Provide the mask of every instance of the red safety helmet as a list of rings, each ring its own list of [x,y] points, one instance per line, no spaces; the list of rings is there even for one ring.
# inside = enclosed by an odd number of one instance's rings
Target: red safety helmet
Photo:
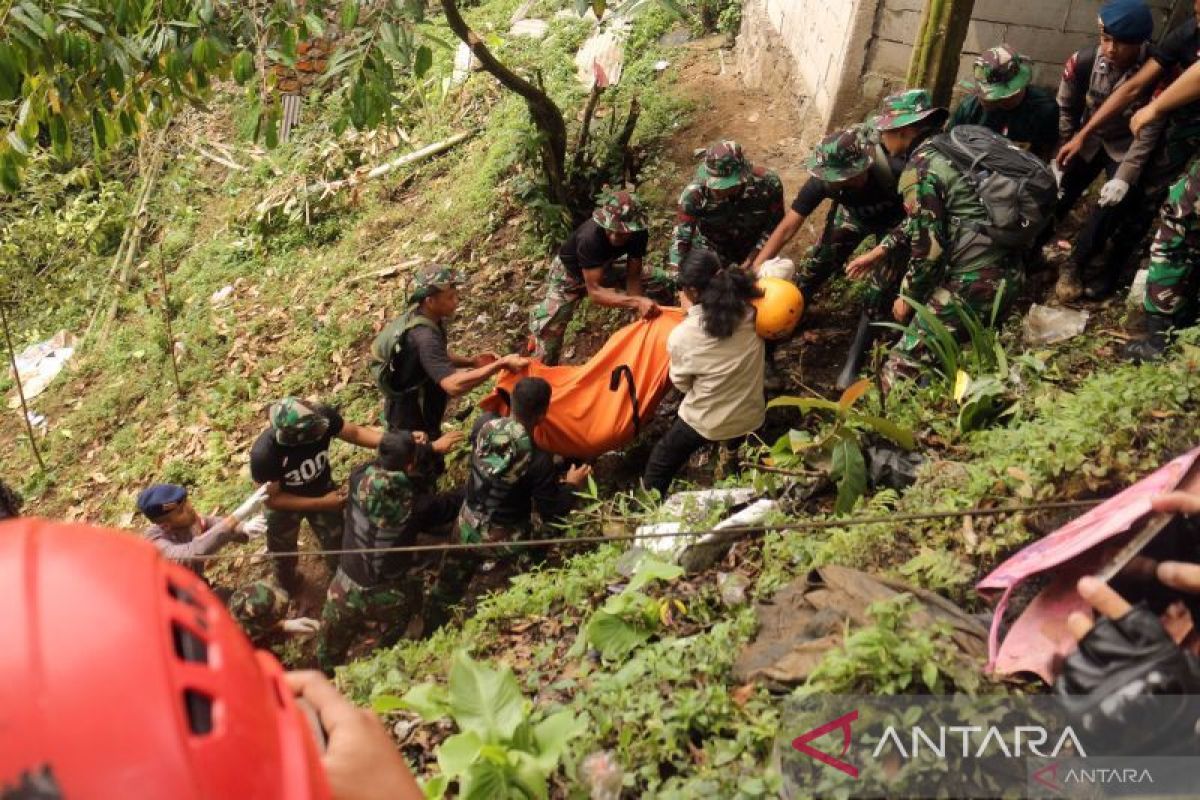
[[[154,545],[119,532],[34,519],[14,519],[0,523],[0,791],[49,771],[63,798],[264,798],[323,800],[331,795],[310,724],[284,681],[282,668],[271,654],[255,650],[220,601],[196,574],[161,557]]]

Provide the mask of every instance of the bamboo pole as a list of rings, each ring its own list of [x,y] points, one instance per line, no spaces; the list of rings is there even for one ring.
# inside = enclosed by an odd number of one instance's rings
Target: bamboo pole
[[[959,61],[968,26],[974,9],[975,0],[926,0],[917,38],[914,44],[905,83],[911,88],[925,88],[929,90],[936,105],[948,105],[957,76]]]
[[[179,373],[175,349],[175,341],[172,324],[168,284],[166,278],[165,267],[162,252],[161,240],[158,245],[158,275],[162,297],[161,303],[167,338],[167,347],[169,354],[175,383],[180,400],[184,400],[184,393]]]
[[[34,430],[31,422],[27,403],[15,356],[15,351],[11,336],[4,302],[0,301],[0,322],[9,354],[14,379],[19,397],[21,410],[30,444],[40,469],[44,472],[46,468],[44,461],[37,444]]]

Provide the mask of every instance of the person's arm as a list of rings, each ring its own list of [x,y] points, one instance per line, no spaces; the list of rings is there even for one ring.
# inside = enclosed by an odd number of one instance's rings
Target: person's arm
[[[1116,179],[1124,180],[1130,187],[1137,184],[1146,165],[1157,146],[1160,140],[1166,124],[1165,119],[1156,119],[1137,130],[1133,139],[1114,175]]]
[[[268,486],[267,499],[263,502],[266,508],[277,511],[306,512],[332,511],[341,510],[344,505],[346,494],[344,489],[338,489],[318,497],[306,497],[286,492],[278,482],[271,482]]]
[[[582,273],[588,297],[595,304],[606,307],[635,309],[644,319],[658,314],[658,305],[646,297],[627,294],[603,286],[601,282],[604,276],[604,267],[598,267],[589,269],[583,269]],[[638,273],[640,281],[641,263],[638,259]]]
[[[486,365],[469,369],[463,369],[456,371],[439,381],[441,388],[452,397],[457,397],[465,394],[485,382],[495,374],[503,369],[512,372],[518,372],[528,367],[529,359],[515,355],[508,355]]]
[[[1056,95],[1056,101],[1058,108],[1058,135],[1061,142],[1067,142],[1077,131],[1081,122],[1086,105],[1085,93],[1079,91],[1075,74],[1078,60],[1078,53],[1073,53],[1066,63]]]
[[[912,165],[901,177],[899,188],[904,198],[906,217],[902,225],[910,246],[910,258],[908,268],[901,284],[900,292],[919,302],[925,302],[941,282],[945,268],[944,254],[949,246],[947,216],[943,201],[944,188],[938,178],[920,162]]]
[[[1131,129],[1135,134],[1140,133],[1141,128],[1151,123],[1164,120],[1169,113],[1183,105],[1200,99],[1200,61],[1191,66],[1148,104],[1134,115],[1131,121]]]
[[[669,375],[671,382],[679,391],[685,395],[689,393],[694,382],[695,375],[688,369],[686,347],[679,345],[669,337],[668,341]],[[678,326],[672,333],[672,336],[681,330]]]
[[[1059,164],[1064,166],[1077,155],[1087,138],[1096,129],[1123,111],[1162,77],[1164,70],[1160,63],[1151,57],[1136,74],[1116,88],[1101,106],[1060,150],[1056,157]]]
[[[677,220],[672,236],[668,257],[668,266],[676,271],[680,269],[683,260],[691,248],[693,240],[697,232],[701,199],[701,188],[696,185],[689,185],[681,194],[677,214]]]
[[[308,703],[316,713],[327,738],[326,746],[321,758],[334,800],[422,800],[424,795],[392,739],[372,711],[354,706],[319,671],[287,672],[285,679],[297,698]]]
[[[209,527],[203,534],[183,543],[173,542],[157,525],[146,531],[146,536],[168,560],[185,563],[199,556],[206,556],[217,552],[229,543],[243,541],[247,538],[238,533],[235,525],[208,518]]]
[[[529,475],[531,482],[531,496],[534,508],[545,525],[551,525],[562,521],[576,504],[576,492],[591,473],[591,466],[572,467],[561,481],[550,458],[540,458],[535,462],[533,474]]]
[[[384,432],[379,428],[363,426],[348,422],[344,422],[341,430],[337,436],[344,441],[364,448],[377,449]]]
[[[806,217],[792,209],[788,209],[781,220],[760,250],[754,260],[752,267],[756,271],[767,261],[775,257],[793,238],[805,221]]]
[[[770,172],[767,176],[770,184],[770,204],[768,210],[767,224],[763,226],[754,249],[747,256],[742,263],[743,268],[750,270],[756,264],[761,253],[786,216],[785,212],[782,182],[774,172]]]
[[[643,282],[643,263],[644,259],[640,256],[636,257],[631,256],[627,258],[626,279],[626,293],[631,296],[638,297],[644,295]]]

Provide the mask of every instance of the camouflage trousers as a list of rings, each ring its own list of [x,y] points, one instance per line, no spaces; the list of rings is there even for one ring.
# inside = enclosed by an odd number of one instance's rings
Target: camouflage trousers
[[[889,229],[876,229],[863,223],[856,215],[839,205],[831,226],[817,243],[810,247],[799,267],[797,282],[804,292],[806,298],[810,298],[835,272],[841,271],[864,240],[870,236],[883,237]],[[870,276],[867,303],[868,307],[878,308],[894,299],[908,259],[908,247],[898,247],[889,254]]]
[[[266,537],[268,552],[292,552],[298,549],[299,533],[302,521],[307,521],[322,549],[328,550],[340,548],[343,532],[343,515],[341,511],[309,512],[280,511],[268,509],[265,513],[267,528]],[[294,590],[298,558],[273,558],[276,576],[281,586],[289,590]],[[338,556],[326,556],[326,563],[331,571],[337,567]]]
[[[557,256],[552,261],[547,277],[548,286],[546,296],[530,313],[530,331],[532,335],[532,347],[530,355],[549,365],[558,364],[567,328],[580,301],[588,295],[583,279],[570,274]],[[601,285],[607,288],[624,288],[626,276],[624,266],[612,265],[604,270]]]
[[[1148,314],[1172,318],[1177,323],[1185,323],[1195,310],[1195,301],[1198,288],[1196,262],[1200,257],[1200,221],[1197,217],[1197,211],[1200,206],[1200,156],[1191,162],[1186,172],[1171,187],[1161,209],[1152,245],[1144,307]]]
[[[953,276],[942,286],[937,288],[924,304],[961,342],[967,333],[961,315],[973,313],[985,326],[989,324],[996,308],[995,323],[1001,321],[1019,293],[1021,282],[1019,259],[1013,258],[1013,264],[997,264],[986,267],[977,267],[964,275]],[[924,368],[930,366],[933,355],[925,340],[933,335],[914,310],[912,317],[900,340],[892,350],[883,366],[882,383],[886,392],[900,379],[915,377]]]
[[[424,622],[424,634],[428,635],[444,625],[450,619],[450,608],[464,599],[474,577],[484,563],[490,560],[513,557],[518,550],[514,548],[497,548],[485,550],[446,553],[436,581],[427,601]],[[486,523],[480,514],[464,503],[456,524],[458,542],[465,544],[512,541],[527,538],[531,530],[526,527],[508,527]]]
[[[321,614],[321,629],[317,644],[317,657],[320,668],[328,674],[332,674],[335,667],[344,662],[350,649],[369,627],[378,627],[381,631],[380,646],[390,646],[402,637],[420,601],[420,585],[418,581],[390,582],[370,587],[362,587],[339,569],[331,582]]]

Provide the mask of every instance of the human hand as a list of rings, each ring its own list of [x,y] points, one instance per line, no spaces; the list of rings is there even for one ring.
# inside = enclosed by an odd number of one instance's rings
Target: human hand
[[[244,533],[249,537],[258,538],[262,537],[267,532],[267,523],[264,515],[259,514],[241,523],[239,527],[240,532]]]
[[[343,508],[348,497],[348,486],[341,486],[326,494],[323,499],[327,507],[326,510],[339,510]]]
[[[587,464],[583,464],[578,466],[573,466],[568,469],[564,478],[564,482],[576,488],[583,486],[591,475],[593,471],[591,465]]]
[[[1159,120],[1161,116],[1153,101],[1136,112],[1130,120],[1130,129],[1133,135],[1137,136],[1143,127]]]
[[[1055,160],[1060,167],[1066,167],[1075,156],[1077,156],[1083,145],[1085,140],[1078,132],[1061,147],[1055,157]]]
[[[418,445],[424,445],[429,443],[428,433],[421,431],[412,431],[411,435],[414,443]]]
[[[657,304],[651,299],[644,297],[633,297],[634,306],[641,319],[652,319],[660,314],[661,310]]]
[[[423,794],[387,732],[373,712],[353,706],[321,673],[314,671],[288,672],[284,678],[296,696],[308,702],[316,712],[327,737],[327,744],[322,760],[334,800],[421,800]]]
[[[531,359],[514,354],[510,354],[500,358],[498,362],[503,369],[510,372],[519,372],[525,370],[530,362]]]
[[[472,367],[479,367],[486,366],[498,360],[499,356],[495,353],[491,352],[487,352],[475,356],[471,359]]]
[[[1120,203],[1125,197],[1130,187],[1128,182],[1119,178],[1115,178],[1106,182],[1100,190],[1098,204],[1103,207],[1114,206]]]
[[[447,453],[464,440],[465,436],[461,431],[451,431],[444,434],[432,442],[431,448],[435,453],[442,454]]]
[[[878,247],[854,259],[846,265],[845,270],[847,276],[855,280],[861,280],[869,275],[875,266],[882,257],[883,253]]]
[[[308,617],[299,617],[297,618],[283,620],[280,624],[282,631],[288,635],[296,638],[305,639],[310,638],[315,635],[320,631],[321,626],[319,621]]]
[[[896,322],[903,324],[908,320],[912,312],[912,309],[903,298],[896,298],[892,306],[892,314]]]
[[[266,497],[268,492],[268,484],[263,484],[257,488],[253,494],[248,498],[231,513],[232,517],[239,522],[250,516],[261,504]]]

